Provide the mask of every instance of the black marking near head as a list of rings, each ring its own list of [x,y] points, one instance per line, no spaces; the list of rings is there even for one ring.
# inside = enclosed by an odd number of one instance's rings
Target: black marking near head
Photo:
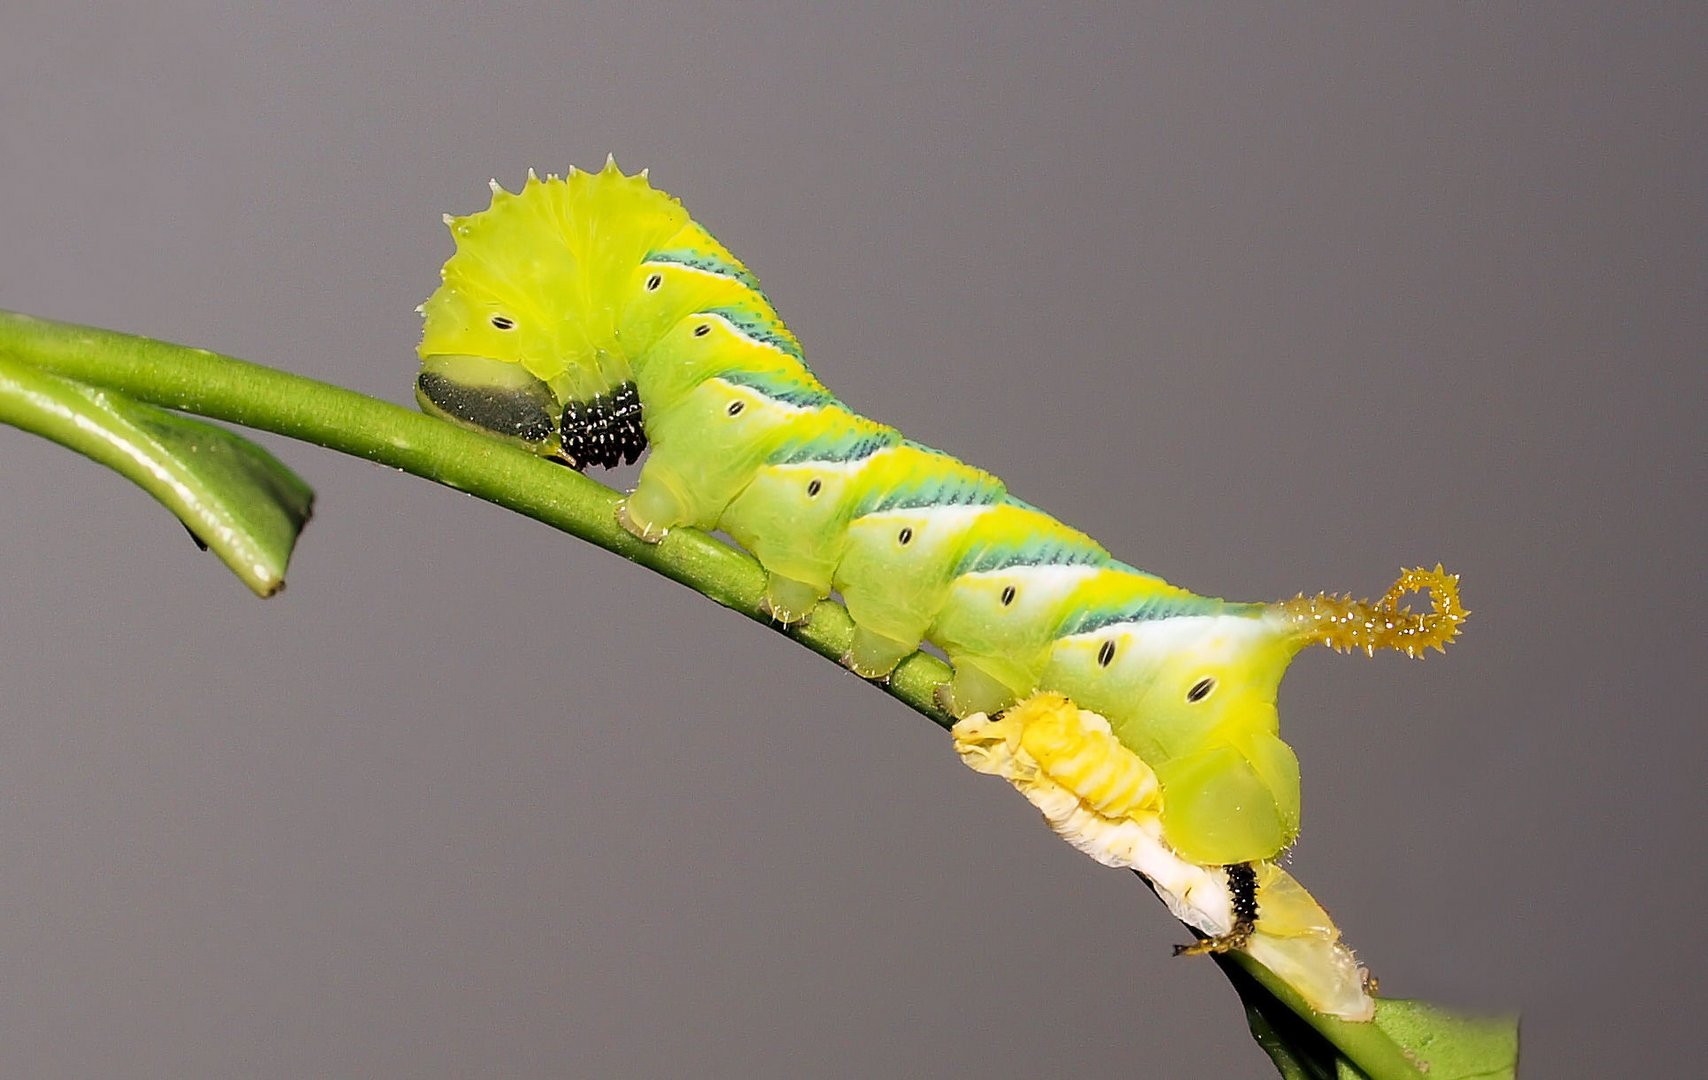
[[[1012,604],[1016,597],[1016,588],[1012,585],[1008,585],[1002,591],[1000,598],[1001,604],[1006,607]]]
[[[706,336],[710,331],[710,324],[700,324],[694,328],[692,332],[694,336],[699,337]]]
[[[816,478],[809,481],[806,490],[808,497],[816,497],[822,489],[822,482]]]
[[[609,394],[600,394],[589,400],[568,402],[564,407],[561,424],[563,450],[578,469],[593,466],[607,468],[633,463],[648,444],[642,423],[643,409],[634,382],[625,382]]]
[[[913,538],[914,533],[911,527],[903,527],[900,531],[897,538],[900,545],[907,546]]]
[[[1116,645],[1113,640],[1105,640],[1101,645],[1097,654],[1097,661],[1100,667],[1109,667],[1115,657]]]
[[[543,384],[536,388],[486,387],[456,382],[436,372],[424,371],[419,375],[417,385],[422,395],[446,415],[472,426],[532,443],[543,443],[551,437],[553,430],[552,417],[546,406],[552,399]]]
[[[516,326],[514,320],[504,315],[493,315],[490,321],[492,326],[497,329],[503,331],[507,331],[512,329]]]
[[[1255,871],[1251,863],[1229,864],[1226,869],[1234,923],[1234,934],[1243,930],[1249,934],[1259,915]]]
[[[655,273],[648,277],[645,284],[645,288],[649,291],[656,291],[662,285],[662,279],[661,275]]]
[[[1174,955],[1224,954],[1230,951],[1246,948],[1256,933],[1256,924],[1260,914],[1255,868],[1251,862],[1227,864],[1225,869],[1232,919],[1228,932],[1208,937],[1200,933],[1198,942],[1188,945],[1176,945]],[[1140,876],[1150,883],[1150,879],[1141,873]]]
[[[745,403],[738,400],[730,403],[726,410],[728,415],[732,417],[738,416],[745,409]]]
[[[1214,689],[1216,685],[1216,679],[1206,677],[1195,683],[1187,692],[1186,699],[1188,703],[1196,703],[1205,699]]]

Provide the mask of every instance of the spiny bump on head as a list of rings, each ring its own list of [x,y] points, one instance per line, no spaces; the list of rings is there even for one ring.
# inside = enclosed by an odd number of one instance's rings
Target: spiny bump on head
[[[1275,605],[1294,626],[1294,638],[1300,648],[1321,643],[1342,652],[1361,649],[1371,656],[1378,649],[1393,649],[1415,659],[1431,648],[1440,651],[1460,633],[1460,627],[1470,612],[1461,605],[1457,577],[1439,564],[1432,570],[1423,567],[1404,570],[1387,593],[1374,602],[1324,592],[1309,598],[1302,595]],[[1429,591],[1432,602],[1432,610],[1418,614],[1400,602],[1408,593]]]

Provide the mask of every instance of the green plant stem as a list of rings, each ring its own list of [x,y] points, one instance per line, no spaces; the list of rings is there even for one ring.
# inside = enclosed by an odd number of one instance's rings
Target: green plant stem
[[[641,544],[615,522],[618,493],[569,469],[415,411],[335,386],[204,350],[104,330],[42,320],[0,310],[0,355],[88,385],[110,388],[149,403],[298,439],[405,471],[521,513],[655,570],[754,620],[773,625],[760,611],[765,575],[754,559],[696,529],[676,529],[660,545]],[[952,721],[934,701],[935,688],[951,675],[943,661],[918,653],[906,661],[882,689],[946,728]],[[784,632],[824,656],[837,660],[847,651],[853,626],[841,605],[825,602],[815,608],[806,626]]]
[[[1340,1053],[1373,1080],[1383,1080],[1390,1077],[1418,1077],[1418,1071],[1391,1037],[1374,1023],[1346,1021],[1316,1013],[1294,988],[1243,951],[1215,955],[1215,959],[1230,980],[1236,980],[1243,975],[1256,983],[1282,1006],[1302,1019]]]
[[[588,478],[490,438],[401,407],[325,383],[202,350],[94,328],[58,323],[0,310],[0,355],[84,384],[110,388],[149,403],[298,439],[408,472],[521,513],[657,571],[754,620],[769,623],[760,610],[765,573],[751,557],[696,529],[676,529],[657,546],[640,543],[615,522],[619,494]],[[1238,966],[1338,1048],[1372,1080],[1419,1076],[1396,1045],[1371,1024],[1346,1023],[1316,1014],[1290,987],[1242,952],[1219,959]],[[935,689],[952,674],[944,662],[921,652],[907,659],[881,689],[945,728],[952,722],[934,700]],[[841,605],[826,601],[815,607],[807,624],[784,632],[833,661],[847,652],[853,625]]]

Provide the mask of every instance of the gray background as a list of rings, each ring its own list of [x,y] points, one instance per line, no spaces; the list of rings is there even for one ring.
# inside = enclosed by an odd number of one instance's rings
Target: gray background
[[[8,0],[0,11],[0,306],[195,343],[407,402],[419,303],[450,247],[438,215],[485,205],[485,181],[617,157],[676,194],[760,274],[825,380],[853,405],[986,467],[1127,558],[1198,590],[1252,600],[1323,588],[1379,592],[1402,563],[1443,561],[1463,575],[1473,618],[1460,646],[1423,664],[1306,653],[1283,688],[1283,724],[1306,769],[1306,827],[1292,867],[1332,908],[1391,993],[1526,1011],[1529,1076],[1677,1075],[1698,1066],[1704,990],[1702,519],[1706,148],[1703,9],[1222,9],[894,4],[821,15],[728,5],[77,4]],[[306,447],[270,440],[321,492],[283,597],[258,603],[146,498],[86,461],[10,429],[0,437],[0,1066],[14,1076],[578,1075],[1268,1075],[1212,965],[1169,958],[1182,933],[1127,875],[1101,870],[1051,837],[1007,786],[961,767],[938,729],[788,642],[622,560],[460,495]]]

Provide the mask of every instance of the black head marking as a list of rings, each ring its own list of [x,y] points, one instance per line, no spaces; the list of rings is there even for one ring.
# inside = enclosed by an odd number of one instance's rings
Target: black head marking
[[[564,407],[559,427],[564,454],[580,469],[590,465],[610,468],[622,463],[632,464],[646,447],[647,441],[643,425],[643,409],[633,382],[625,382],[608,394],[599,394],[588,400],[567,402]]]
[[[1012,604],[1016,597],[1016,589],[1012,584],[1003,588],[1000,598],[1001,604],[1006,607]]]
[[[1196,703],[1205,699],[1216,687],[1216,679],[1207,677],[1199,680],[1187,691],[1186,700],[1190,703]]]
[[[514,320],[507,316],[501,315],[493,315],[490,321],[492,326],[497,329],[503,331],[507,331],[512,329],[516,326]]]
[[[1107,668],[1113,661],[1116,651],[1116,643],[1112,640],[1105,640],[1098,649],[1097,660],[1099,666]]]

